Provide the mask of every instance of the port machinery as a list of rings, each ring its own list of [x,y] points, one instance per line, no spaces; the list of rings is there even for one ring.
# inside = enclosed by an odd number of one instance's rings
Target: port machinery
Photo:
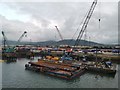
[[[87,27],[91,17],[96,6],[97,2],[97,0],[94,0],[87,14],[87,15],[84,20],[82,27],[76,40],[74,46],[78,46],[79,45],[79,41],[80,41]],[[99,20],[100,20],[100,19],[99,18]]]
[[[2,55],[2,59],[10,59],[17,58],[16,49],[15,50],[16,46],[10,46],[8,42],[8,40],[3,30],[2,32],[3,38],[3,42]],[[24,32],[20,37],[17,42],[18,44],[26,34],[27,32],[25,30]]]
[[[8,40],[3,30],[2,32],[3,38],[4,48],[2,49],[6,49],[4,50],[9,49],[10,49],[10,48],[14,50],[15,48],[15,46],[11,47],[10,46],[8,43]],[[17,43],[19,43],[25,35],[27,32],[25,30],[24,32],[17,41]]]
[[[63,39],[63,37],[59,30],[57,26],[55,26],[56,29],[61,39],[62,41]]]

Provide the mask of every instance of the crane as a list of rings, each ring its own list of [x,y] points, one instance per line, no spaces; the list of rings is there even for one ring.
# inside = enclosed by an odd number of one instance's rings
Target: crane
[[[14,48],[11,48],[8,43],[8,40],[3,30],[2,33],[3,37],[4,41],[3,39],[4,47],[2,52],[5,53],[9,53],[14,52]]]
[[[8,48],[9,47],[10,47],[7,42],[7,38],[4,32],[5,31],[2,31],[3,39],[4,49],[6,49],[6,44]]]
[[[57,31],[58,31],[59,37],[60,35],[61,40],[63,40],[63,38],[57,26],[55,26]]]
[[[16,46],[10,47],[9,45],[7,41],[8,41],[7,36],[6,38],[5,34],[3,30],[2,33],[4,41],[3,44],[4,42],[4,48],[5,52],[8,51],[14,51],[15,47]],[[24,32],[20,37],[17,42],[19,43],[24,36],[27,32],[25,30]],[[6,46],[7,44],[7,48]]]
[[[97,0],[94,0],[90,8],[89,12],[88,12],[83,24],[78,36],[75,42],[75,45],[73,46],[78,46],[79,45],[79,41],[80,41],[83,35],[83,34],[85,31],[87,27],[89,21],[92,15],[94,10],[97,3]]]
[[[27,32],[25,30],[24,32],[20,37],[18,40],[19,43],[21,40]]]

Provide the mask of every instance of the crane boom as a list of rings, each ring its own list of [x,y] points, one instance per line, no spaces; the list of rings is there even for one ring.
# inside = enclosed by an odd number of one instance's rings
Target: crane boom
[[[79,43],[79,42],[81,39],[85,30],[86,30],[88,23],[92,15],[94,10],[97,3],[97,0],[94,0],[87,15],[85,19],[82,27],[80,32],[79,33],[79,34],[75,42],[75,45],[73,46],[77,46]]]
[[[25,30],[24,32],[20,37],[18,40],[19,43],[21,40],[27,32]]]
[[[58,31],[59,37],[60,35],[61,40],[63,40],[63,38],[57,26],[55,26],[57,31]]]
[[[6,48],[6,44],[9,48],[10,47],[7,42],[7,38],[4,33],[4,31],[2,31],[2,33],[4,41],[3,40],[4,45],[4,49]]]

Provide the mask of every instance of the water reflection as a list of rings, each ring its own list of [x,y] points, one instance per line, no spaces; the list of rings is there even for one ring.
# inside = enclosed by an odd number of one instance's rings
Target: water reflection
[[[24,65],[30,61],[37,61],[39,57],[34,57],[34,59],[33,60],[24,58],[18,58],[16,62],[12,62],[8,64],[9,63],[2,63],[2,71],[3,75],[2,79],[3,87],[6,88],[11,88],[9,87],[16,88],[114,88],[118,87],[118,73],[114,76],[103,74],[98,74],[91,72],[87,72],[84,74],[74,79],[70,80],[66,80],[59,78],[47,75],[48,74],[38,73],[26,70],[25,69]]]
[[[100,73],[96,72],[98,73],[94,72],[87,71],[87,73],[89,73],[95,75],[95,77],[96,79],[100,77],[102,78],[105,77],[111,78],[115,78],[115,75],[117,74],[110,74]]]

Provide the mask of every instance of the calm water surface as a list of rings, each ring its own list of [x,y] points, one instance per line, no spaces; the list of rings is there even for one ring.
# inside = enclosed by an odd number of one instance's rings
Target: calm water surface
[[[25,69],[24,65],[30,61],[37,61],[38,57],[37,56],[34,60],[24,59],[18,59],[17,62],[7,63],[3,62],[5,63],[0,63],[1,66],[2,64],[2,84],[3,88],[118,88],[118,71],[114,77],[105,75],[99,75],[91,73],[86,73],[79,77],[73,80],[67,81],[69,80],[64,80],[59,78],[48,76],[50,75],[45,75],[43,74],[30,71],[26,70]]]

